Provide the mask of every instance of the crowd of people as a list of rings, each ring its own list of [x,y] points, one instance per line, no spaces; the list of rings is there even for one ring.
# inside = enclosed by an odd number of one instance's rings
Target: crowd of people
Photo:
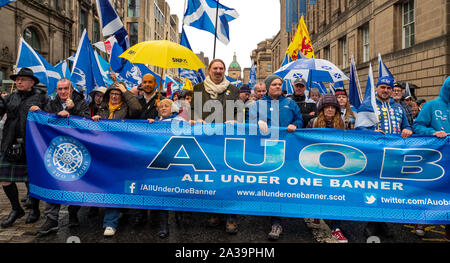
[[[358,117],[356,110],[350,104],[345,88],[337,88],[333,94],[321,95],[317,89],[307,89],[307,82],[301,78],[294,80],[294,94],[286,95],[282,89],[283,79],[275,75],[271,75],[263,82],[257,83],[252,91],[248,85],[243,85],[240,89],[232,85],[225,77],[226,64],[220,59],[213,59],[208,68],[208,73],[204,81],[194,86],[194,90],[183,90],[174,94],[171,98],[160,98],[157,91],[157,82],[155,76],[148,74],[143,76],[141,84],[137,87],[127,87],[125,83],[116,81],[110,87],[99,87],[90,92],[91,102],[87,103],[82,94],[75,90],[70,80],[63,78],[58,81],[55,98],[51,99],[36,85],[40,82],[29,68],[23,68],[10,78],[15,81],[16,91],[0,98],[0,117],[6,116],[1,143],[0,172],[0,181],[11,206],[11,212],[1,223],[2,228],[11,227],[17,219],[25,216],[16,183],[23,182],[28,186],[25,146],[25,127],[28,112],[40,110],[58,115],[63,118],[74,116],[81,116],[97,121],[104,119],[139,119],[146,120],[150,123],[175,120],[188,122],[192,125],[198,123],[219,122],[216,116],[212,118],[214,111],[204,110],[218,104],[223,107],[222,122],[227,123],[240,121],[247,122],[254,121],[262,134],[266,134],[270,126],[285,127],[289,133],[305,128],[318,129],[323,128],[372,130],[384,134],[397,134],[406,139],[414,133],[445,138],[450,131],[448,111],[450,104],[450,76],[444,83],[438,98],[430,102],[403,95],[402,86],[389,77],[380,78],[376,86],[377,111],[380,112],[378,125],[367,127],[354,127]],[[45,203],[45,221],[36,232],[41,235],[56,232],[59,228],[59,204]],[[103,222],[104,236],[113,236],[117,230],[119,217],[123,209],[106,208]],[[40,219],[39,200],[28,195],[25,204],[30,210],[25,223],[34,223]],[[390,234],[386,222],[370,222],[364,229],[366,236]],[[159,236],[163,238],[169,235],[168,220],[168,211],[154,211],[159,217]],[[281,217],[271,217],[271,228],[267,238],[277,240],[283,232]],[[326,220],[332,231],[332,235],[340,242],[348,242],[338,220]],[[236,215],[222,215],[226,222],[226,232],[233,234],[238,232],[238,219]],[[129,209],[134,224],[146,223],[147,210]],[[69,206],[69,227],[77,227],[79,224],[78,213],[80,206]],[[242,113],[231,107],[226,101],[243,101],[245,106]],[[207,223],[212,226],[217,226],[222,218],[217,214],[210,214]],[[424,225],[415,225],[415,233],[424,236]],[[99,207],[89,207],[89,217],[97,215]],[[446,226],[445,240],[450,241],[450,227]],[[177,223],[183,220],[183,213],[176,212]],[[319,219],[314,219],[312,224],[319,224]],[[435,116],[436,112],[440,112],[441,116]],[[194,107],[196,103],[201,107]]]

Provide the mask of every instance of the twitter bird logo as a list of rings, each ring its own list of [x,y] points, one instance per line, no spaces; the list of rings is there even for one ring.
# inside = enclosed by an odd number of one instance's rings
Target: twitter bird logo
[[[376,201],[377,199],[375,194],[367,193],[365,194],[364,195],[364,202],[368,205],[372,205],[376,204]]]

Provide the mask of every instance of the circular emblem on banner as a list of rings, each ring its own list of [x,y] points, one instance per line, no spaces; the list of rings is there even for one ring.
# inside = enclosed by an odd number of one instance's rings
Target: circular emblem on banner
[[[65,181],[74,181],[80,179],[87,171],[91,162],[91,158],[90,154],[84,145],[72,137],[60,136],[53,139],[45,153],[44,159],[47,171],[49,172],[51,176],[58,180]]]

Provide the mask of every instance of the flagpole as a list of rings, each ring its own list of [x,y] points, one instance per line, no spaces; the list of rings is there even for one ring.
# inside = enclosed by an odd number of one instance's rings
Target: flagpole
[[[217,33],[217,29],[218,17],[219,1],[220,0],[217,0],[216,13],[215,30],[214,44],[213,59],[215,59],[216,49]]]

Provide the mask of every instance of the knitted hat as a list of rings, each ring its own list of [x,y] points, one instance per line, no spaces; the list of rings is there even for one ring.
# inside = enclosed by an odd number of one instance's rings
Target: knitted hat
[[[266,86],[267,91],[269,89],[270,85],[274,80],[279,79],[282,81],[284,80],[280,77],[276,75],[272,74],[273,75],[269,75],[264,81]]]
[[[250,94],[251,92],[251,90],[249,86],[245,84],[240,88],[240,93],[246,93]]]
[[[335,96],[342,95],[348,96],[346,90],[343,88],[338,88],[336,89],[335,90]]]
[[[378,82],[376,86],[377,87],[384,84],[385,85],[387,85],[393,88],[394,86],[394,84],[395,80],[391,77],[387,76],[386,76],[379,78]]]
[[[340,106],[335,95],[331,94],[326,94],[319,100],[318,107],[318,112],[319,112],[328,106],[333,106],[337,109],[338,113],[340,110]]]

